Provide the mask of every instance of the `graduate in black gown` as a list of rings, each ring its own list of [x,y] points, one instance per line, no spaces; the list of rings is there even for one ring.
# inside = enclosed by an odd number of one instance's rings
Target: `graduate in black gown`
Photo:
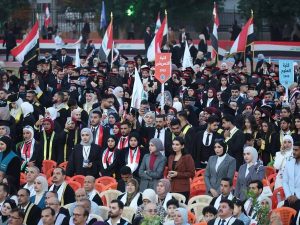
[[[119,149],[117,149],[118,140],[116,136],[110,135],[107,141],[107,145],[108,147],[101,152],[101,156],[100,171],[101,176],[106,176],[115,177],[116,179],[120,179],[120,169],[125,163],[121,156],[121,153]]]
[[[81,132],[81,140],[80,144],[75,145],[73,150],[69,158],[67,169],[67,176],[82,175],[86,176],[88,175],[92,176],[96,178],[99,177],[100,147],[97,145],[92,143],[93,141],[93,136],[90,128],[83,128]]]

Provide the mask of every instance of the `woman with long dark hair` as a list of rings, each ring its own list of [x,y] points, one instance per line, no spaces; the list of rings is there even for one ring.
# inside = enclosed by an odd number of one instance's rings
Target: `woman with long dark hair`
[[[243,131],[246,135],[246,133],[251,134],[253,135],[251,136],[253,136],[255,140],[258,133],[258,128],[255,117],[251,115],[249,115],[244,118],[243,129]]]
[[[280,144],[279,133],[275,132],[273,127],[271,123],[264,120],[261,124],[261,128],[257,135],[256,139],[256,143],[255,143],[258,148],[259,155],[265,165],[267,165],[272,159],[275,155],[277,150],[280,149]]]
[[[2,225],[6,225],[8,224],[8,220],[11,212],[13,209],[17,208],[17,206],[14,200],[8,199],[6,200],[5,200],[1,208],[0,217],[0,224]]]
[[[233,180],[234,175],[236,168],[236,160],[228,154],[227,153],[228,146],[227,145],[224,141],[223,139],[215,140],[214,149],[216,155],[212,156],[209,158],[205,172],[205,181],[207,193],[213,196],[213,197],[217,197],[221,193],[220,186],[221,180],[225,177],[230,179]]]
[[[298,115],[295,115],[294,120],[294,127],[293,131],[291,135],[293,138],[294,142],[299,142],[300,140],[300,114],[296,114]]]
[[[195,171],[195,166],[194,161],[191,155],[190,154],[186,154],[184,148],[185,145],[184,140],[182,137],[175,137],[172,143],[172,147],[174,154],[169,156],[168,161],[168,173],[167,177],[171,182],[171,190],[172,192],[176,192],[182,194],[186,197],[187,201],[189,199],[190,187],[190,179],[194,177]]]

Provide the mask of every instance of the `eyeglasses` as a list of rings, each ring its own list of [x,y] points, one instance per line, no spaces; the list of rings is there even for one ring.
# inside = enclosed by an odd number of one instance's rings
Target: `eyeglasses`
[[[8,216],[9,219],[17,220],[21,219],[21,217]]]

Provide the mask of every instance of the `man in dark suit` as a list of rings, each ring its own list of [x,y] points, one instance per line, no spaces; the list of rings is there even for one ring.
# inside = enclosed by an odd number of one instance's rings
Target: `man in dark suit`
[[[238,171],[240,166],[242,165],[244,161],[243,156],[243,149],[245,142],[245,137],[243,132],[237,128],[234,124],[234,116],[230,115],[224,115],[222,119],[222,127],[225,129],[224,134],[225,142],[227,143],[228,147],[228,154],[236,159],[236,170]]]
[[[227,199],[224,199],[220,201],[220,205],[218,211],[218,217],[215,219],[209,221],[208,224],[208,225],[212,225],[216,224],[221,225],[225,225],[229,224],[234,225],[244,225],[244,223],[233,216],[234,205],[233,202]]]
[[[217,132],[219,124],[219,118],[216,116],[210,116],[207,121],[207,129],[203,131],[199,131],[196,135],[195,137],[195,141],[196,147],[194,148],[194,152],[192,152],[192,155],[195,161],[195,164],[196,168],[201,169],[206,168],[207,163],[210,156],[215,155],[214,148],[214,143],[216,138],[221,138],[221,137]]]
[[[146,147],[148,147],[148,146],[149,141],[153,138],[159,138],[162,142],[164,146],[165,150],[165,156],[168,157],[172,152],[172,134],[169,130],[165,128],[166,123],[166,119],[165,115],[157,115],[155,119],[155,127],[142,127],[141,132],[142,132],[142,136],[148,141],[144,142],[147,144]]]
[[[23,223],[25,225],[37,225],[41,217],[41,209],[37,206],[34,204],[30,202],[30,193],[28,189],[22,188],[18,191],[17,195],[18,199],[18,203],[20,208],[25,214],[24,220]]]
[[[63,67],[67,65],[71,65],[73,62],[73,58],[71,56],[67,55],[67,52],[65,48],[62,48],[61,50],[61,54],[58,58],[58,66]]]
[[[91,113],[90,122],[90,126],[93,136],[93,143],[99,146],[101,150],[102,149],[105,149],[107,146],[107,140],[110,134],[109,132],[109,128],[102,126],[101,123],[102,117],[102,113],[99,111],[94,111]]]
[[[132,225],[126,221],[122,217],[121,219],[122,212],[123,214],[124,203],[122,201],[118,200],[112,200],[109,206],[109,211],[108,216],[109,214],[109,219],[105,221],[108,224],[113,225],[117,224],[118,225]]]
[[[46,207],[48,207],[52,208],[55,212],[55,225],[68,225],[69,223],[69,215],[64,215],[67,214],[68,214],[68,210],[66,210],[66,213],[61,212],[61,209],[63,209],[60,205],[60,203],[57,197],[51,197],[47,199],[46,200]]]

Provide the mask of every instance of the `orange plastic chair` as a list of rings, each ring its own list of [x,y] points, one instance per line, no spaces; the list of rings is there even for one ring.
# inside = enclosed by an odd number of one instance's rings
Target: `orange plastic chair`
[[[57,165],[57,164],[55,161],[51,160],[43,160],[42,165],[42,171],[45,175],[47,172],[47,171],[51,169],[56,167]]]
[[[207,225],[207,222],[203,222],[205,221],[198,223],[192,225]]]
[[[26,184],[26,174],[24,173],[20,173],[20,185],[22,185]]]
[[[76,175],[70,178],[70,181],[74,181],[79,183],[81,186],[82,187],[83,187],[85,178],[85,176],[81,175]]]
[[[69,180],[68,183],[72,188],[74,191],[79,190],[77,189],[81,188],[81,184],[80,183],[75,181]]]
[[[100,193],[105,190],[105,186],[103,184],[99,183],[95,183],[95,189]]]
[[[277,208],[271,211],[277,213],[280,217],[283,224],[284,225],[290,225],[293,217],[295,217],[296,213],[297,213],[296,210],[293,209],[288,207],[280,207],[282,208]]]
[[[269,177],[271,175],[276,173],[276,169],[274,167],[268,166],[263,167],[265,168],[265,177]]]
[[[276,189],[273,192],[273,194],[271,198],[272,202],[272,208],[275,209],[276,209],[279,202],[278,201],[279,194],[280,194],[280,198],[281,202],[283,200],[285,200],[285,194],[283,188],[284,187],[280,187]]]
[[[196,217],[192,212],[188,212],[188,222],[189,224],[193,224],[196,223]]]
[[[101,177],[96,179],[96,183],[100,183],[104,185],[108,185],[112,183],[116,183],[117,182],[114,178],[106,176]]]
[[[272,174],[267,177],[267,180],[270,182],[268,183],[272,183],[275,182],[277,174],[277,173],[273,174]]]
[[[202,170],[198,170],[195,174],[195,177],[198,177],[206,175],[205,174],[205,169],[200,169]]]
[[[205,182],[199,181],[200,182],[193,183],[191,184],[190,189],[190,198],[193,197],[197,195],[202,195],[206,193],[206,189]]]
[[[106,190],[117,190],[117,187],[118,183],[116,182],[106,185],[103,185],[103,191]]]
[[[67,167],[68,161],[66,161],[64,162],[59,164],[59,167],[63,168],[65,171]]]
[[[52,177],[50,177],[47,179],[48,185],[49,186],[51,186],[53,184],[52,179]]]
[[[52,175],[54,168],[49,169],[48,172],[47,170],[45,174],[47,179],[52,177]]]

